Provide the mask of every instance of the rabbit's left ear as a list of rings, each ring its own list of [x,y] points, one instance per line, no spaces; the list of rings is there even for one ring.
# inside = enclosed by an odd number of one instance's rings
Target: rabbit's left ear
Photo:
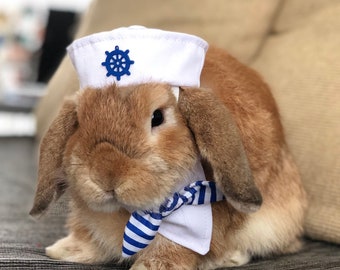
[[[181,88],[178,103],[179,109],[187,121],[187,125],[191,130],[201,155],[210,165],[213,171],[214,178],[218,186],[224,194],[228,202],[237,210],[247,213],[257,211],[260,207],[262,203],[262,197],[258,189],[255,184],[245,151],[235,121],[227,108],[212,92],[203,89],[187,88]]]
[[[30,214],[34,217],[39,217],[45,212],[52,201],[59,198],[61,194],[65,191],[66,186],[65,177],[65,171],[62,165],[64,151],[69,137],[76,131],[78,124],[76,108],[76,102],[72,99],[67,99],[64,103],[56,118],[54,120],[46,133],[42,139],[40,146],[39,168],[38,177],[38,182],[33,205]]]

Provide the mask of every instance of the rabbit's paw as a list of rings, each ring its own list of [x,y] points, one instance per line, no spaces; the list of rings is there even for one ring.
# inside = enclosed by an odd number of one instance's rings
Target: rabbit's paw
[[[221,258],[212,260],[211,259],[206,261],[200,265],[199,270],[214,269],[218,269],[222,268],[231,267],[241,266],[246,264],[250,261],[251,257],[247,252],[242,252],[238,250],[237,250],[230,252],[230,251],[225,253]]]
[[[167,262],[163,262],[157,261],[151,260],[153,261],[149,261],[142,263],[138,263],[138,262],[134,264],[133,265],[130,269],[131,270],[174,270],[181,269],[190,270],[195,268],[191,268],[180,266],[174,262],[170,264]]]
[[[249,254],[239,251],[235,251],[232,255],[227,261],[228,262],[223,265],[227,267],[231,267],[240,266],[246,264],[250,261],[251,258]]]
[[[130,269],[131,270],[179,270],[177,269],[186,270],[193,270],[197,269],[196,261],[194,258],[191,260],[187,260],[184,258],[179,257],[181,256],[174,256],[174,254],[173,254],[166,257],[150,257],[142,259],[140,258],[134,263]]]
[[[155,239],[151,242],[149,246],[140,252],[139,256],[130,269],[135,270],[179,270],[177,269],[186,270],[196,270],[200,256],[193,251],[175,243],[161,235],[162,234],[157,234]]]
[[[129,269],[132,270],[148,270],[148,268],[143,264],[139,264],[135,265],[135,264]]]
[[[53,259],[61,260],[65,261],[83,263],[96,263],[101,261],[101,257],[99,253],[97,248],[93,246],[90,242],[85,242],[78,239],[74,237],[71,233],[70,235],[57,241],[56,243],[50,246],[45,249],[46,255]]]

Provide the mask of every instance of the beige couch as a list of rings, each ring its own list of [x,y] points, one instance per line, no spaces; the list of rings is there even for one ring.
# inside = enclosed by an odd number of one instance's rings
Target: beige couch
[[[242,61],[259,71],[270,85],[277,100],[286,132],[288,143],[299,166],[304,183],[310,199],[310,203],[305,224],[306,236],[340,244],[340,1],[334,0],[188,0],[161,1],[157,0],[98,0],[93,2],[90,8],[83,18],[77,36],[78,37],[95,32],[136,24],[196,34],[202,37],[212,44],[216,44],[226,49]],[[38,137],[42,135],[57,112],[64,97],[77,91],[78,85],[75,73],[69,59],[65,58],[48,86],[48,93],[41,101],[36,110],[38,121]]]

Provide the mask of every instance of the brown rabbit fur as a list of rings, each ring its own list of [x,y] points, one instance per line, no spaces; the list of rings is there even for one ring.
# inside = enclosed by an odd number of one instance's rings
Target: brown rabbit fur
[[[176,190],[176,186],[194,165],[197,157],[201,155],[207,179],[216,181],[217,185],[226,196],[226,200],[212,204],[213,218],[213,232],[210,250],[204,257],[158,234],[151,244],[131,259],[132,269],[211,269],[245,264],[254,256],[294,252],[300,248],[306,198],[297,169],[287,149],[277,107],[269,89],[256,72],[246,67],[222,50],[213,47],[208,50],[201,78],[201,88],[181,88],[178,103],[167,84],[144,84],[120,88],[113,86],[102,89],[86,89],[77,93],[74,98],[66,101],[59,114],[42,140],[38,184],[32,215],[42,214],[54,198],[58,198],[67,187],[72,198],[70,215],[68,221],[69,235],[46,249],[47,255],[55,259],[88,263],[99,263],[113,260],[122,261],[121,251],[124,228],[130,215],[127,210],[144,209],[158,205]],[[161,109],[165,119],[162,125],[151,129],[151,116],[156,109]]]

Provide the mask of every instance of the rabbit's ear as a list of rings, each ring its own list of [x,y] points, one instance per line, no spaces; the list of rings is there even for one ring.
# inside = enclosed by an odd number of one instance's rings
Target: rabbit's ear
[[[236,125],[231,114],[224,104],[211,92],[203,89],[187,88],[181,88],[178,104],[180,110],[186,120],[188,126],[191,130],[199,150],[202,157],[211,167],[217,185],[225,195],[228,202],[237,210],[247,213],[257,211],[260,207],[262,203],[262,197],[258,189],[255,184],[245,151]]]
[[[58,199],[64,191],[66,187],[65,174],[62,164],[63,155],[68,138],[74,133],[77,128],[78,123],[76,109],[76,102],[70,99],[65,101],[57,116],[42,139],[40,146],[39,168],[38,173],[38,181],[33,206],[30,212],[30,215],[35,216],[40,216],[46,211],[49,205],[54,199]]]

